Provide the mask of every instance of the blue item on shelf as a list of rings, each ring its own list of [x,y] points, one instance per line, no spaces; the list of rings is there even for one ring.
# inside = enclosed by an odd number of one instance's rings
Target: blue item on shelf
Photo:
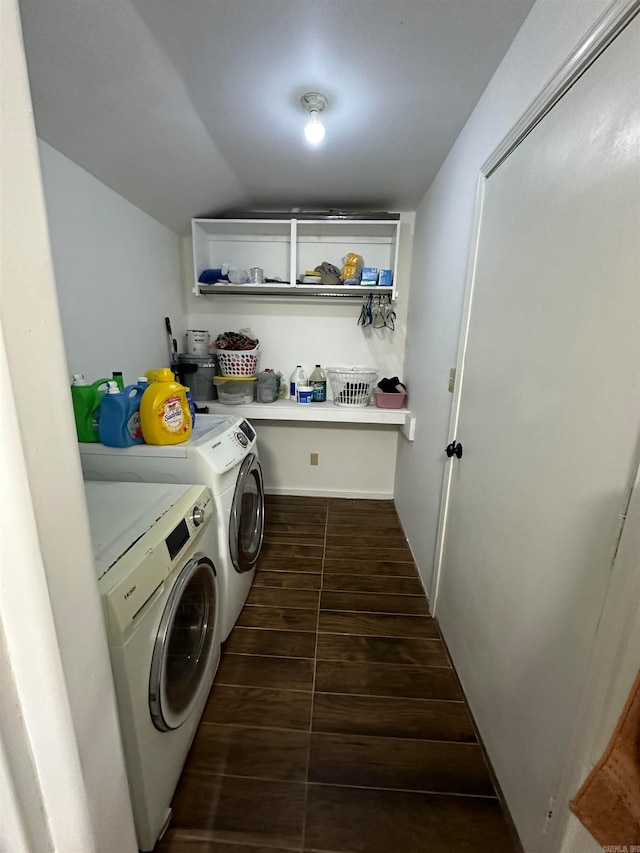
[[[198,279],[199,283],[210,284],[220,281],[228,281],[228,274],[223,275],[221,267],[217,269],[207,269],[203,270]]]

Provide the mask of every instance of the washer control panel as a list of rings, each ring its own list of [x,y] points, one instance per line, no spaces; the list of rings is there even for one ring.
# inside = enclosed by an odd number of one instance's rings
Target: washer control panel
[[[238,417],[232,419],[232,424],[226,423],[206,434],[195,444],[191,452],[196,452],[206,459],[207,464],[218,474],[222,474],[240,464],[254,446],[256,442],[256,433],[250,422]]]
[[[211,492],[204,486],[190,486],[184,495],[158,517],[139,538],[132,543],[128,539],[128,546],[99,580],[99,585],[104,601],[109,630],[120,634],[132,623],[145,604],[167,577],[175,570],[180,568],[198,548],[200,538],[213,516]],[[109,483],[104,485],[122,485]],[[136,486],[140,484],[123,484]]]

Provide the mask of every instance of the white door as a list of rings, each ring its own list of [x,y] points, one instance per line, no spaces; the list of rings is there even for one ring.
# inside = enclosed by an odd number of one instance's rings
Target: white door
[[[546,849],[541,836],[551,796],[555,793],[610,573],[615,545],[637,462],[640,409],[640,269],[639,90],[640,20],[636,17],[486,182],[456,441],[463,445],[462,459],[452,458],[453,472],[437,612],[489,755],[527,851]]]

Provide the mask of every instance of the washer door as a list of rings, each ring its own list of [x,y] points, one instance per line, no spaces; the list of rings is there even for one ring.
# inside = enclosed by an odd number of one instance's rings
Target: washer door
[[[252,570],[258,560],[264,533],[264,493],[261,467],[255,455],[250,453],[243,461],[239,472],[230,515],[229,539],[230,553],[236,572],[246,572]]]
[[[206,556],[197,553],[184,567],[176,579],[163,613],[154,646],[149,683],[149,705],[153,724],[160,732],[176,729],[186,721],[201,695],[203,684],[210,675],[213,664],[216,610],[216,587],[214,566]]]

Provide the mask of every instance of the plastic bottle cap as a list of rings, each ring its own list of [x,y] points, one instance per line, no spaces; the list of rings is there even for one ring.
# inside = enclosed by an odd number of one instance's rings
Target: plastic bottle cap
[[[160,382],[169,381],[174,381],[174,374],[170,369],[166,368],[162,368],[157,371],[156,377],[156,381],[162,381]]]
[[[84,374],[80,373],[81,374],[73,374],[73,383],[71,384],[78,385],[87,385],[86,378],[85,380]]]
[[[137,378],[137,384],[148,384],[148,378],[145,376],[141,376]]]
[[[115,394],[120,393],[120,389],[116,381],[107,381],[107,394]]]

